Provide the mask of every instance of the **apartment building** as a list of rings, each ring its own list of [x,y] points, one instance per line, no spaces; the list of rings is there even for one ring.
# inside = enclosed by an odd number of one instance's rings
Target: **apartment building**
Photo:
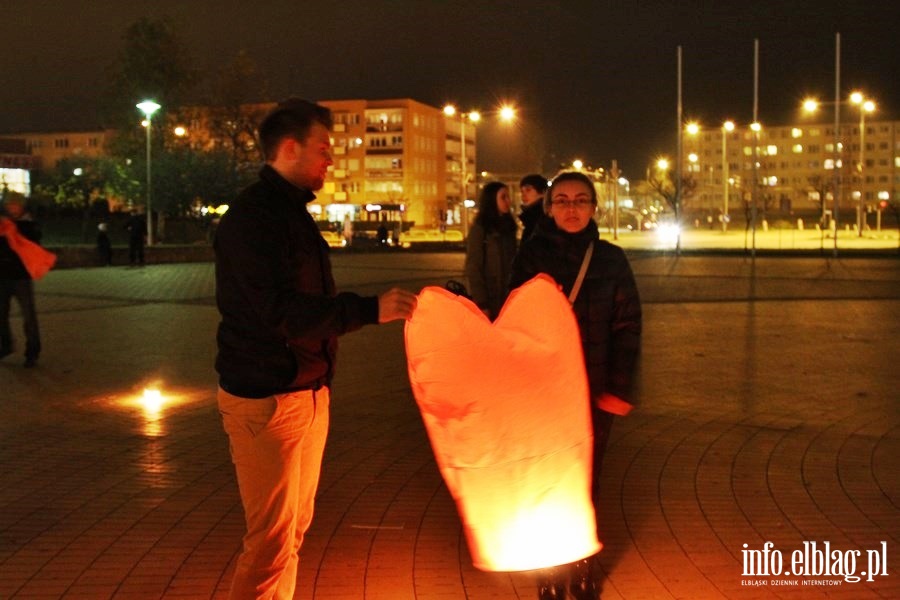
[[[462,146],[460,123],[449,118],[439,109],[411,99],[391,99],[387,100],[329,100],[320,102],[332,110],[334,119],[333,138],[333,168],[322,191],[318,193],[323,219],[340,223],[348,213],[353,221],[404,221],[423,227],[436,227],[447,220],[461,202],[462,170],[461,160]],[[466,160],[470,167],[468,173],[473,174],[475,157],[474,137],[466,137]]]
[[[866,121],[863,136],[858,122],[841,124],[836,154],[834,125],[825,123],[764,126],[757,132],[738,126],[731,132],[720,129],[702,129],[696,134],[685,134],[683,141],[683,163],[686,176],[693,179],[693,192],[685,201],[685,210],[718,214],[723,210],[727,184],[730,213],[742,211],[751,198],[756,160],[757,206],[767,212],[816,214],[823,210],[821,201],[824,196],[826,213],[832,209],[834,180],[839,182],[840,212],[855,211],[861,200],[866,211],[873,211],[881,200],[900,201],[900,121]]]
[[[389,221],[428,228],[461,223],[463,199],[475,197],[475,128],[444,114],[442,109],[410,99],[367,100],[366,99],[321,101],[333,112],[333,167],[310,209],[318,219],[339,224],[348,218],[357,222]],[[261,161],[254,131],[259,121],[276,103],[261,103],[236,107],[186,107],[167,114],[167,143],[181,143],[205,150],[224,148],[234,150],[239,161],[252,162]],[[35,169],[52,169],[64,158],[101,156],[112,132],[90,131],[86,132],[24,133],[7,136],[25,141],[26,152],[33,157]],[[467,193],[463,193],[463,176],[466,180]]]
[[[20,139],[24,140],[27,152],[35,159],[36,168],[42,170],[54,169],[61,160],[80,157],[95,158],[104,155],[104,144],[112,133],[102,130],[92,130],[90,131],[50,132],[30,132],[11,134],[3,137]]]
[[[319,101],[333,112],[334,124],[332,135],[334,165],[310,210],[317,219],[340,224],[346,219],[355,222],[373,222],[373,232],[378,221],[403,222],[423,227],[436,227],[443,223],[458,224],[462,201],[462,145],[464,136],[467,180],[474,181],[475,157],[475,134],[473,126],[461,131],[461,121],[446,116],[441,109],[410,99],[390,99],[382,100],[349,99]],[[244,105],[239,111],[206,107],[194,107],[180,111],[180,118],[184,121],[182,134],[187,143],[199,148],[236,147],[249,158],[255,151],[253,127],[275,103]],[[468,197],[472,197],[473,185],[470,181]]]

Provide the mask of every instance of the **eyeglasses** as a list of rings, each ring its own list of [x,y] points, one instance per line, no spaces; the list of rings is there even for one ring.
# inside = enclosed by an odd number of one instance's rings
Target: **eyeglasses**
[[[574,200],[551,200],[551,205],[563,209],[573,208],[578,209],[585,209],[593,205],[592,201],[588,199],[578,199]]]

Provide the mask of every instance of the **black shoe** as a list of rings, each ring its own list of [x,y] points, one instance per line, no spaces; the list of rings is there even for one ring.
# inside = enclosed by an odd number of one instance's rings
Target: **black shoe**
[[[566,597],[566,593],[565,584],[561,582],[545,582],[538,585],[538,600],[564,600]]]
[[[598,600],[600,596],[600,587],[594,576],[592,566],[593,558],[588,558],[573,563],[572,567],[570,585],[570,591],[574,600]]]
[[[36,364],[36,360],[38,360],[34,357],[27,357],[24,363],[24,368],[33,368]]]

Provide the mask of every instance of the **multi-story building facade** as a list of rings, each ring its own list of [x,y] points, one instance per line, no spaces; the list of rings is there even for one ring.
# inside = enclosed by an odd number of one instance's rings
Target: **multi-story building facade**
[[[404,221],[427,227],[436,227],[443,223],[454,222],[462,201],[462,136],[459,121],[446,116],[442,110],[410,99],[385,100],[328,100],[320,103],[331,109],[334,117],[333,140],[334,167],[322,191],[318,194],[324,216],[328,221],[340,221],[349,213],[354,221]],[[475,154],[474,131],[466,131],[466,158],[468,175],[474,175]]]
[[[3,136],[24,140],[27,152],[36,159],[36,168],[43,170],[54,169],[61,160],[81,157],[90,158],[101,157],[104,153],[104,146],[111,133],[103,130],[86,131],[52,132],[32,132],[18,133],[8,136]]]
[[[684,201],[685,210],[694,213],[720,214],[724,209],[727,182],[730,214],[743,211],[751,200],[754,176],[756,180],[757,207],[769,213],[796,214],[831,213],[834,183],[838,182],[839,209],[844,215],[855,211],[861,203],[865,211],[873,211],[881,200],[900,201],[900,121],[865,121],[865,133],[861,137],[859,122],[842,124],[837,137],[832,124],[820,123],[762,127],[758,132],[739,126],[730,132],[721,129],[701,130],[694,135],[685,134],[683,144],[685,178],[691,179],[692,192]],[[836,153],[835,136],[839,141]]]
[[[458,223],[464,197],[461,192],[463,174],[462,159],[464,153],[470,199],[475,173],[475,127],[467,127],[463,133],[461,121],[445,115],[442,110],[411,99],[368,100],[353,99],[320,101],[333,112],[334,124],[332,135],[334,165],[310,210],[318,219],[340,224],[347,218],[354,222],[390,221],[428,227]],[[241,106],[239,116],[219,109],[196,107],[179,111],[184,121],[183,138],[192,145],[204,148],[240,146],[239,150],[248,158],[256,154],[253,127],[275,103]],[[466,148],[463,153],[463,136]]]
[[[387,221],[431,228],[443,224],[458,225],[461,221],[463,199],[472,198],[475,185],[475,128],[444,114],[442,110],[411,99],[365,100],[322,100],[333,113],[333,167],[317,200],[310,208],[318,219],[340,223],[346,218],[356,222]],[[186,107],[168,114],[166,128],[171,130],[171,141],[206,150],[218,148],[233,149],[239,161],[256,162],[261,160],[254,131],[259,121],[275,103],[260,103],[235,107]],[[52,169],[64,158],[102,156],[110,131],[18,133],[7,136],[23,141],[37,168]],[[464,174],[468,193],[462,193]]]

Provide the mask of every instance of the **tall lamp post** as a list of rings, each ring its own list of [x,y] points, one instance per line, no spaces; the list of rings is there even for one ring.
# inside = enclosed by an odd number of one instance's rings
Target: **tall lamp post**
[[[856,91],[850,94],[849,103],[858,106],[860,113],[859,129],[860,135],[859,143],[860,147],[859,161],[857,167],[860,180],[859,201],[857,205],[857,223],[858,235],[862,236],[863,227],[864,185],[864,176],[863,172],[864,164],[865,136],[865,113],[875,112],[876,106],[873,100],[865,98],[861,92]],[[835,137],[833,149],[833,192],[835,212],[833,218],[837,221],[836,212],[839,206],[838,200],[840,189],[839,170],[842,166],[840,157],[843,146],[840,140],[840,107],[848,102],[837,101],[833,102],[821,102],[813,98],[809,98],[803,101],[803,110],[809,113],[813,113],[817,111],[820,104],[827,104],[835,106]],[[835,223],[835,254],[837,251],[837,223]],[[824,197],[823,200],[823,214],[824,212]]]
[[[463,113],[457,113],[456,107],[451,104],[446,104],[443,109],[445,116],[452,118],[458,116],[460,124],[461,150],[460,154],[461,160],[461,197],[463,208],[463,216],[464,238],[468,238],[469,220],[469,208],[475,205],[474,200],[470,201],[468,197],[468,183],[469,183],[466,135],[466,122],[471,123],[473,128],[481,119],[481,112],[474,110]],[[516,109],[509,105],[505,105],[496,110],[502,121],[509,122],[516,120]]]
[[[151,176],[151,141],[152,115],[162,106],[151,100],[144,100],[135,106],[143,112],[146,118],[144,123],[146,130],[146,213],[147,239],[147,245],[153,245],[153,232],[151,203],[152,199]]]
[[[479,121],[481,117],[479,112],[475,111],[459,114],[461,145],[460,158],[461,156],[461,200],[463,211],[463,232],[464,238],[468,237],[469,220],[468,215],[469,211],[468,202],[467,146],[466,137],[466,121],[471,121],[473,125]],[[455,106],[449,104],[444,106],[443,111],[446,116],[453,117],[457,115],[457,110]]]
[[[850,97],[850,103],[858,106],[860,115],[859,128],[859,161],[857,166],[860,187],[857,208],[857,221],[858,237],[862,237],[864,226],[864,213],[865,189],[864,166],[865,134],[865,113],[875,111],[875,103],[871,100],[865,98],[861,92],[853,92]]]
[[[722,165],[723,187],[723,204],[722,227],[722,231],[726,232],[728,228],[728,224],[730,220],[729,211],[729,163],[727,155],[727,135],[735,130],[735,122],[728,120],[723,123],[722,128]]]

